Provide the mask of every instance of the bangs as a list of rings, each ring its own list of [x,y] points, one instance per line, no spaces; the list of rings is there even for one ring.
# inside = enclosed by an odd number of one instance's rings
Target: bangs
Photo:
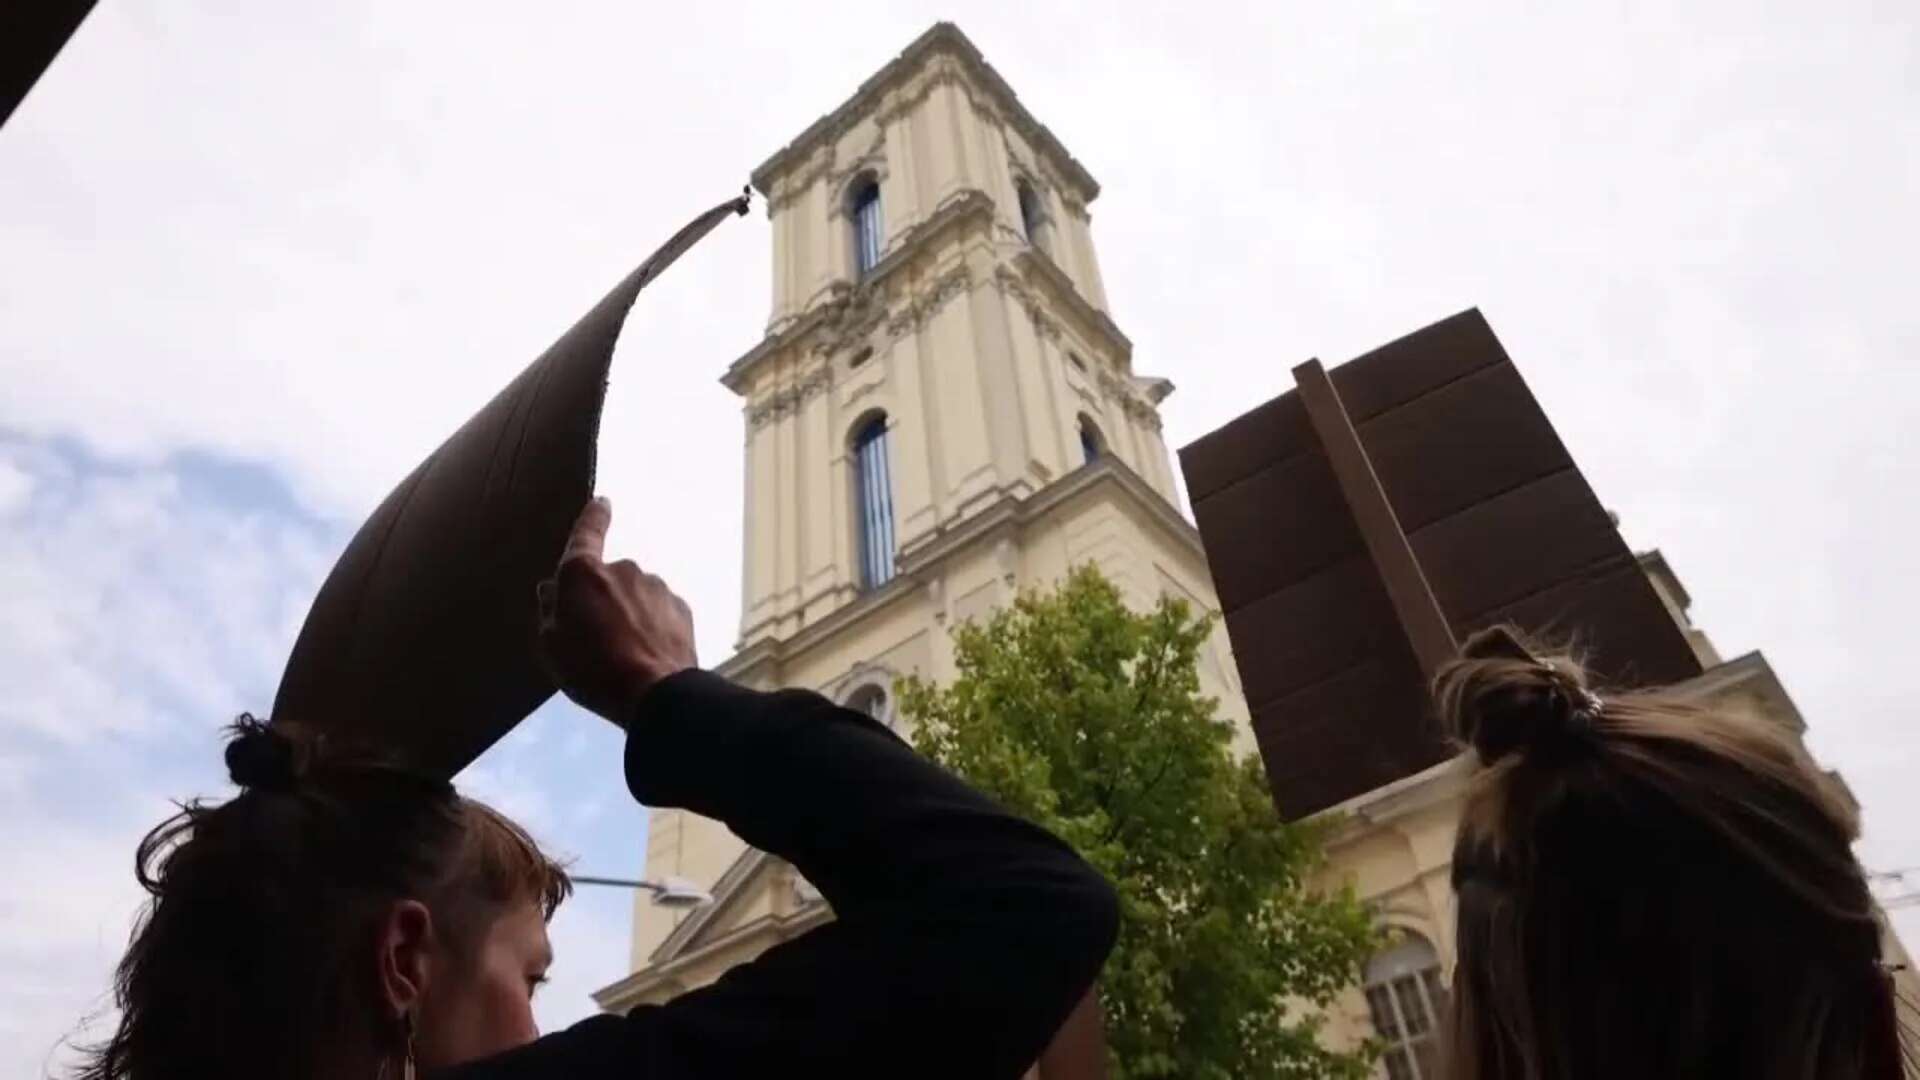
[[[471,799],[462,799],[467,835],[467,874],[474,878],[490,901],[503,905],[526,900],[538,905],[544,919],[550,919],[559,905],[571,895],[573,884],[564,867],[546,855],[524,829],[487,805]]]

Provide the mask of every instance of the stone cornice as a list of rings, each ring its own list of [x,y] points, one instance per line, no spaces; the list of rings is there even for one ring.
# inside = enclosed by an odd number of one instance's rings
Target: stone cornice
[[[762,664],[779,662],[792,652],[803,650],[822,637],[829,635],[853,621],[910,595],[919,586],[903,569],[883,587],[862,594],[854,601],[834,610],[787,639],[758,638],[721,663],[715,670],[730,677]]]
[[[649,957],[649,966],[664,966],[683,954],[708,925],[721,916],[738,899],[741,891],[770,858],[763,850],[749,848],[743,856],[735,860],[715,883],[711,890],[714,901],[693,911],[674,928]]]
[[[835,138],[863,117],[884,107],[888,93],[906,84],[936,56],[950,55],[1007,120],[1070,185],[1079,204],[1091,203],[1099,194],[1099,184],[1055,136],[1026,109],[1004,78],[988,63],[978,48],[951,22],[937,22],[865,82],[839,107],[817,120],[789,144],[773,154],[752,173],[751,182],[772,204],[778,200],[774,188],[785,175],[800,165],[825,142]]]
[[[825,902],[815,901],[790,914],[763,916],[661,964],[651,964],[607,986],[593,992],[592,997],[600,1008],[609,1012],[625,1012],[640,1003],[639,999],[662,984],[673,981],[683,972],[699,966],[720,954],[736,954],[746,946],[759,945],[752,950],[757,953],[780,942],[789,940],[832,920],[834,914]]]
[[[961,552],[1019,530],[1048,515],[1064,503],[1110,485],[1123,492],[1167,534],[1189,551],[1204,570],[1206,558],[1198,531],[1183,515],[1136,473],[1112,455],[1104,455],[1059,478],[1029,497],[1003,494],[991,504],[947,528],[900,556],[896,577],[884,587],[839,608],[784,639],[759,638],[716,667],[720,673],[733,676],[801,654],[879,608],[894,603],[926,585],[934,569]]]
[[[1117,358],[1130,370],[1133,347],[1131,340],[1121,331],[1111,317],[1087,301],[1069,278],[1049,256],[1035,247],[1030,246],[1011,257],[1007,264],[1018,272],[1013,279],[1031,291],[1044,290],[1048,298],[1080,322],[1088,336],[1102,341],[1114,350]]]
[[[1388,783],[1309,816],[1308,820],[1334,823],[1334,830],[1325,838],[1328,848],[1333,849],[1373,828],[1385,825],[1462,794],[1472,770],[1471,755],[1460,754],[1421,771]]]
[[[883,321],[894,333],[903,332],[902,318],[917,319],[931,313],[921,308],[925,297],[910,299],[901,311],[890,313],[882,302],[889,282],[915,255],[950,230],[980,216],[990,221],[994,208],[990,196],[976,189],[966,189],[949,198],[930,216],[904,233],[859,284],[835,283],[833,298],[817,304],[794,322],[770,334],[734,361],[720,377],[721,383],[738,394],[746,393],[749,373],[763,360],[815,335],[849,336],[854,332],[866,332]],[[951,288],[954,273],[952,269],[931,287],[933,292]]]
[[[1699,675],[1673,686],[1672,690],[1683,697],[1706,700],[1745,695],[1759,700],[1772,712],[1768,718],[1782,723],[1796,736],[1804,734],[1806,726],[1803,716],[1763,654],[1758,651],[1751,651],[1705,670]]]

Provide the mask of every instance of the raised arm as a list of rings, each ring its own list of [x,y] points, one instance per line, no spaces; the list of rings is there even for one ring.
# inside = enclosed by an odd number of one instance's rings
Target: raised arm
[[[462,1075],[671,1078],[772,1076],[1016,1078],[1032,1063],[1091,983],[1112,944],[1116,920],[1113,893],[1100,877],[1052,835],[1011,815],[913,751],[867,716],[805,691],[755,692],[693,667],[690,616],[664,584],[628,564],[604,564],[592,537],[605,534],[605,509],[589,508],[560,576],[548,648],[558,675],[575,698],[627,727],[626,775],[635,796],[652,805],[683,807],[724,821],[749,843],[792,861],[832,903],[837,921],[770,950],[711,986],[622,1018],[597,1017]]]

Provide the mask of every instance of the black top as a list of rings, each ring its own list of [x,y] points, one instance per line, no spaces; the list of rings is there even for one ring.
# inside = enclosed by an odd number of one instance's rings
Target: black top
[[[871,718],[806,691],[756,692],[702,670],[673,675],[647,692],[628,728],[625,770],[634,797],[652,806],[680,807],[724,821],[746,842],[790,861],[824,894],[837,919],[731,970],[716,983],[662,1005],[588,1019],[519,1049],[445,1073],[447,1080],[500,1080],[541,1077],[597,1078],[932,1077],[1011,1080],[1030,1067],[1094,978],[1116,937],[1117,909],[1112,888],[1058,839],[1011,814],[920,756]]]

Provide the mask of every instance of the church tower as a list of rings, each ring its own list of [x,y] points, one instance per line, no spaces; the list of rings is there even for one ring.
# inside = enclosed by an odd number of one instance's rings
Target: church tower
[[[718,670],[747,686],[807,686],[894,723],[892,681],[912,672],[940,681],[954,674],[949,629],[1008,602],[1020,588],[1050,586],[1079,564],[1095,563],[1137,607],[1170,593],[1209,613],[1218,609],[1197,532],[1181,513],[1157,409],[1173,384],[1134,371],[1132,345],[1110,314],[1088,218],[1100,187],[954,25],[939,23],[752,173],[772,223],[772,311],[762,339],[730,365],[721,380],[744,401],[745,485],[743,604],[737,651]],[[679,915],[638,898],[631,976],[596,995],[609,1010],[667,999],[832,916],[793,869],[747,847],[719,823],[677,810],[655,810],[648,835],[647,877],[688,879],[713,892],[714,904]],[[1251,749],[1246,710],[1223,629],[1201,654],[1201,684]]]

